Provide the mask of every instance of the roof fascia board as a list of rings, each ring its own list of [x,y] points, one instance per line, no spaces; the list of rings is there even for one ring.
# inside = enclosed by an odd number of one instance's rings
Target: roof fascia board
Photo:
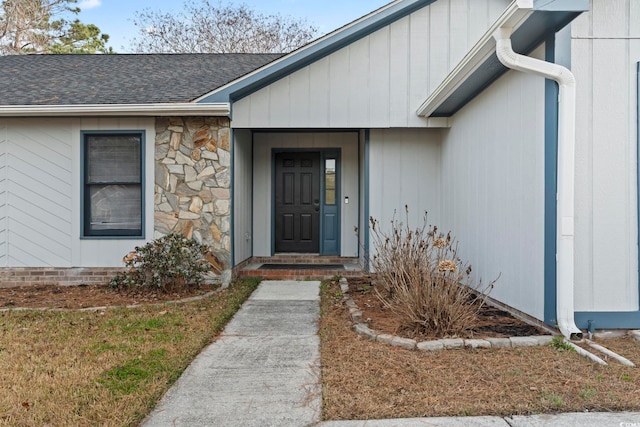
[[[585,11],[589,9],[589,0],[534,0],[533,9],[539,11],[555,11],[568,12],[572,11],[577,12],[581,12]]]
[[[428,117],[486,61],[494,54],[496,44],[492,34],[499,28],[505,26],[510,26],[515,30],[520,27],[530,14],[533,6],[532,2],[522,2],[514,1],[509,6],[482,37],[472,48],[418,109],[417,114],[423,117]]]
[[[211,103],[207,104],[187,103],[168,103],[166,104],[103,104],[71,105],[26,105],[4,106],[0,107],[0,117],[34,117],[38,116],[47,117],[82,116],[164,116],[230,116],[230,103]]]
[[[199,103],[236,101],[280,79],[317,61],[358,40],[363,38],[384,27],[416,11],[433,3],[438,0],[397,0],[311,43],[264,66],[209,93],[202,96],[194,101]]]
[[[500,27],[512,27],[515,32],[527,22],[535,13],[551,13],[545,9],[536,10],[536,7],[550,6],[551,0],[515,0],[509,6],[469,52],[417,110],[418,116],[429,117],[464,84],[471,79],[478,69],[489,66],[494,59],[498,67],[503,68],[495,58],[495,41],[492,34]],[[578,14],[588,9],[588,0],[553,0],[554,6],[554,12],[571,13]],[[480,86],[480,91],[489,86],[493,79]],[[532,49],[536,46],[526,46]]]

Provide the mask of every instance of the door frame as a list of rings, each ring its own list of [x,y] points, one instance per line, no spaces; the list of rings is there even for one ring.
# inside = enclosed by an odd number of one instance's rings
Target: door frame
[[[275,238],[276,234],[275,225],[275,212],[276,154],[280,153],[303,152],[316,152],[320,154],[320,172],[319,176],[320,182],[320,212],[319,231],[320,235],[319,250],[319,255],[330,255],[339,256],[341,252],[341,223],[342,219],[341,214],[341,148],[337,147],[332,147],[328,148],[324,147],[313,148],[273,148],[271,151],[271,213],[271,256],[275,255]],[[324,231],[325,220],[324,222],[326,201],[325,170],[325,159],[336,159],[336,193],[335,195],[337,215],[338,218],[335,231],[337,238],[337,252],[326,253]]]

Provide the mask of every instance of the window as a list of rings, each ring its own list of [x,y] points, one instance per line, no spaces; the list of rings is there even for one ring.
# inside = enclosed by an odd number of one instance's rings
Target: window
[[[144,132],[131,132],[103,133],[83,132],[83,236],[88,237],[99,236],[122,237],[143,237],[143,166]]]
[[[325,158],[325,205],[336,205],[336,158]]]

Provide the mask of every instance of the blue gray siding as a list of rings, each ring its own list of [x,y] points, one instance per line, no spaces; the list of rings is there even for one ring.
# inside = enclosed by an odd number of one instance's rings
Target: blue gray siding
[[[592,0],[591,11],[577,18],[572,25],[572,69],[578,81],[577,141],[576,148],[576,190],[575,255],[576,311],[638,311],[638,284],[637,173],[636,64],[640,59],[640,2],[633,0]]]
[[[233,126],[237,128],[294,128],[298,127],[321,128],[355,128],[426,127],[426,120],[417,116],[415,111],[475,42],[490,26],[508,4],[508,0],[440,0],[423,8],[248,96],[234,103]]]
[[[452,230],[459,240],[460,256],[471,263],[475,277],[487,282],[499,277],[491,296],[542,320],[544,312],[544,78],[511,71],[476,98],[453,117],[451,130],[444,132],[442,148],[442,216],[444,228]],[[533,55],[541,58],[544,52],[539,48]]]
[[[122,267],[122,256],[141,244],[141,240],[80,240],[80,219],[81,215],[80,138],[81,130],[145,130],[147,137],[147,164],[153,164],[154,119],[39,119],[0,119],[0,267]],[[153,168],[148,168],[146,208],[146,236],[153,236]]]

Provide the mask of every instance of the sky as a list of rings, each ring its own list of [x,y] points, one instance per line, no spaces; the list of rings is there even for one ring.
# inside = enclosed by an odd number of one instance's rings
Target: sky
[[[318,28],[321,34],[325,34],[359,18],[391,2],[391,0],[236,0],[222,0],[224,4],[244,4],[254,10],[268,14],[279,14],[296,18],[302,18]],[[185,2],[181,0],[79,0],[78,5],[82,11],[78,17],[84,24],[96,24],[102,32],[110,36],[109,45],[118,53],[130,53],[131,40],[137,36],[138,29],[134,24],[134,19],[141,10],[148,9],[164,12],[177,12]]]

